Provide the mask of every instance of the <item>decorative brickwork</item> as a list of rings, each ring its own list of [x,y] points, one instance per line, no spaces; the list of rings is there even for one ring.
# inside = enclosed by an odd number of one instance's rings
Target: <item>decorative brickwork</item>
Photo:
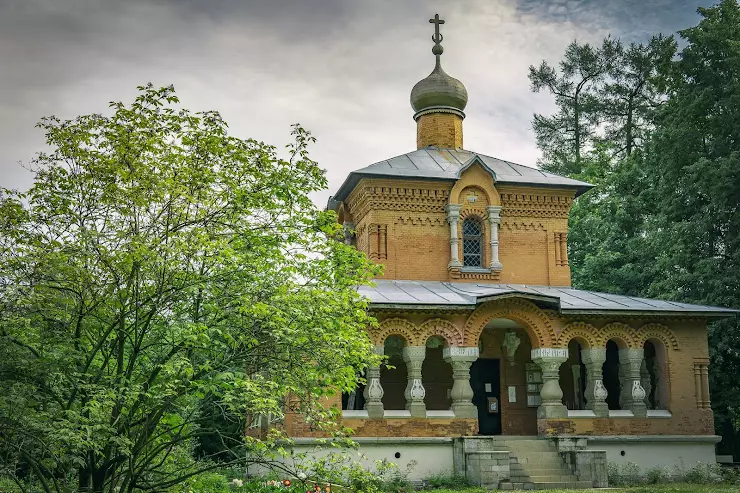
[[[636,331],[635,337],[635,341],[640,348],[647,340],[654,339],[660,340],[666,348],[670,348],[674,350],[679,350],[680,348],[678,340],[673,332],[665,325],[654,323],[650,323],[644,325]]]
[[[574,339],[578,340],[580,344],[586,348],[593,348],[600,347],[601,344],[597,334],[597,329],[593,326],[584,322],[572,322],[565,326],[560,332],[557,337],[555,347],[567,348],[570,341]]]
[[[478,339],[483,329],[488,322],[494,319],[501,318],[512,320],[521,324],[525,329],[534,347],[551,347],[555,338],[555,333],[549,319],[537,306],[530,302],[522,299],[507,299],[500,301],[492,301],[479,306],[470,316],[466,322],[464,331],[466,344],[471,345],[477,344]]]
[[[417,121],[417,148],[420,149],[429,146],[433,146],[445,148],[461,149],[463,145],[463,132],[462,117],[457,114],[451,113],[429,113],[419,117]]]

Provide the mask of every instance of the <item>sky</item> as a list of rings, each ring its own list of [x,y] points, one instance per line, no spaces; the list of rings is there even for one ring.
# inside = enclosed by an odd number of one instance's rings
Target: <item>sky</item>
[[[556,65],[570,41],[598,43],[607,35],[627,41],[644,41],[656,32],[671,33],[698,23],[697,6],[715,3],[697,0],[317,0],[0,0],[0,187],[27,189],[34,179],[27,167],[34,154],[44,149],[43,134],[34,125],[43,116],[55,115],[63,120],[82,114],[106,112],[110,101],[131,102],[139,84],[174,85],[183,106],[193,110],[219,110],[234,135],[282,146],[290,141],[290,124],[301,123],[317,138],[310,155],[327,171],[329,189],[312,197],[322,206],[351,171],[415,149],[415,124],[409,98],[411,87],[433,69],[431,17],[437,12],[445,20],[442,63],[445,71],[465,83],[469,96],[464,125],[464,148],[533,167],[539,156],[530,122],[534,113],[550,113],[555,109],[550,95],[531,93],[527,76],[528,66],[544,60]]]

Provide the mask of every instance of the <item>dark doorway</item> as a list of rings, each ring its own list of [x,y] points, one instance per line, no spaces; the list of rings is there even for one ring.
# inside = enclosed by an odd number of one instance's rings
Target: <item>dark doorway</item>
[[[500,381],[500,359],[478,359],[471,365],[470,374],[471,375],[470,382],[474,393],[473,404],[478,408],[479,430],[479,434],[484,435],[498,435],[502,433],[501,410]],[[497,406],[495,412],[488,407],[493,397],[497,400]]]

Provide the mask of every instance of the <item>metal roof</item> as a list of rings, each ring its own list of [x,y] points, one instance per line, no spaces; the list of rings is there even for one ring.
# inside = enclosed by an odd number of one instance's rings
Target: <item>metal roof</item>
[[[623,314],[690,315],[710,317],[722,317],[740,313],[738,310],[660,300],[650,299],[580,290],[564,287],[533,286],[516,284],[491,284],[457,283],[431,281],[375,280],[375,286],[361,286],[358,292],[369,299],[372,308],[461,308],[474,309],[476,305],[492,299],[515,296],[527,298],[558,310],[565,314]]]
[[[498,183],[565,188],[575,189],[577,196],[592,188],[591,184],[542,171],[538,169],[513,163],[492,157],[460,149],[445,149],[433,147],[427,147],[406,154],[385,160],[351,172],[332,199],[336,201],[344,200],[362,177],[411,178],[455,181],[466,168],[477,162],[487,169]]]

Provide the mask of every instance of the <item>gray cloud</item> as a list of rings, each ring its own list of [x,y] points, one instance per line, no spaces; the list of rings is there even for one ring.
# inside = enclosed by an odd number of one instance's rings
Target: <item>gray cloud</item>
[[[597,42],[607,34],[638,39],[656,31],[670,31],[695,23],[694,6],[663,0],[652,3],[629,0],[630,14],[616,9],[628,3],[599,0],[464,0],[453,2],[438,0],[383,1],[329,0],[150,0],[0,0],[0,185],[27,189],[33,177],[16,162],[27,162],[43,145],[43,136],[32,126],[41,116],[53,114],[66,119],[84,113],[106,111],[108,100],[131,100],[136,86],[151,81],[157,85],[174,84],[184,105],[194,110],[213,109],[221,111],[235,135],[260,139],[279,146],[288,140],[289,124],[300,121],[320,139],[312,154],[328,171],[331,192],[339,186],[349,170],[415,149],[415,129],[408,97],[412,85],[431,71],[433,64],[428,18],[436,11],[446,18],[443,63],[447,72],[466,83],[470,96],[465,125],[465,148],[533,166],[539,154],[529,127],[532,113],[553,109],[549,96],[530,93],[526,67],[544,58],[555,63],[572,39]],[[315,197],[322,204],[330,191]]]

